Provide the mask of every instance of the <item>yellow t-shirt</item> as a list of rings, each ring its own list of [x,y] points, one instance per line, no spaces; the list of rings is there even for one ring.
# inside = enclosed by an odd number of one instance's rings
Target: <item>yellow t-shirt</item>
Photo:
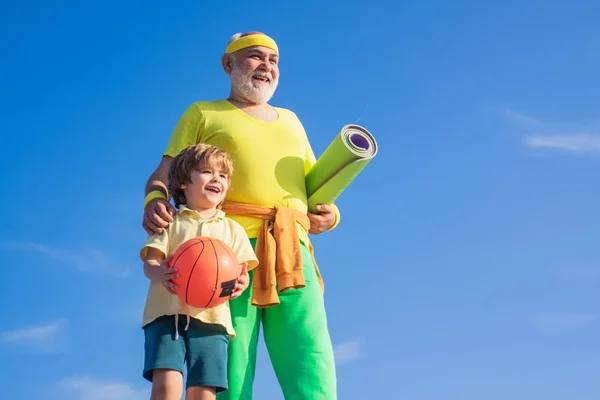
[[[200,143],[212,144],[228,152],[232,157],[235,169],[226,200],[247,203],[271,208],[277,205],[307,212],[307,201],[305,176],[316,161],[315,157],[302,124],[293,112],[282,108],[275,108],[279,116],[277,120],[270,122],[260,120],[249,115],[225,99],[211,102],[196,102],[190,105],[180,119],[174,130],[164,154],[174,158],[184,147]],[[231,217],[243,226],[249,237],[256,237],[263,221],[259,219],[232,215]],[[301,239],[308,243],[308,233],[298,224]],[[336,225],[340,219],[336,206]]]
[[[160,235],[152,235],[148,237],[140,252],[141,259],[145,260],[149,246],[161,251],[166,257],[170,255],[184,242],[197,236],[209,236],[220,240],[227,244],[233,251],[240,263],[248,262],[248,270],[255,268],[258,262],[250,241],[242,227],[231,219],[226,217],[224,211],[218,210],[215,216],[204,220],[197,212],[182,205],[168,228]],[[225,327],[231,338],[235,336],[228,302],[209,309],[203,309],[192,307],[181,301],[179,297],[168,292],[162,284],[151,281],[148,292],[143,317],[143,327],[157,318],[166,315],[183,314],[200,320],[206,323],[219,324]]]

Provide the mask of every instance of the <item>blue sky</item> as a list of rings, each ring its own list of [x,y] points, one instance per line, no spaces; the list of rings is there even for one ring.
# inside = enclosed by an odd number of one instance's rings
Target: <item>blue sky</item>
[[[226,98],[229,84],[218,63],[226,42],[235,31],[263,30],[277,40],[281,51],[281,80],[273,104],[294,110],[303,122],[317,154],[321,154],[343,125],[358,122],[374,133],[380,148],[377,156],[338,200],[343,219],[336,231],[313,238],[327,287],[326,297],[331,333],[337,356],[340,399],[384,398],[414,400],[590,400],[600,398],[600,250],[599,177],[600,157],[600,27],[600,3],[591,1],[419,2],[372,1],[306,2],[284,4],[229,1],[222,4],[186,1],[174,5],[107,1],[101,3],[12,1],[3,4],[0,20],[1,143],[5,151],[0,163],[4,191],[0,252],[5,261],[0,287],[0,349],[3,395],[11,399],[137,400],[147,398],[149,384],[142,379],[143,337],[139,326],[147,286],[137,254],[146,236],[140,224],[144,182],[158,163],[176,121],[191,101]],[[254,398],[269,400],[282,398],[263,346],[261,350]]]

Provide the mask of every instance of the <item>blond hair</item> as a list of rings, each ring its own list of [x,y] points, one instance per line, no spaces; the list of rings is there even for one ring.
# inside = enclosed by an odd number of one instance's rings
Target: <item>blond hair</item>
[[[206,166],[215,165],[222,168],[230,182],[234,170],[233,163],[229,154],[215,146],[201,143],[202,144],[192,145],[185,148],[172,160],[169,171],[168,184],[168,189],[172,196],[177,208],[187,202],[182,186],[191,183],[191,175],[194,170],[198,170]]]

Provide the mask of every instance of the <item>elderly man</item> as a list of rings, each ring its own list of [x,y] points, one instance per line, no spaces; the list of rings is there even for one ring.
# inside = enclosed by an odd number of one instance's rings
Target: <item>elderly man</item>
[[[274,40],[259,32],[233,35],[220,61],[231,82],[230,96],[225,100],[195,102],[185,111],[175,128],[159,165],[147,182],[143,226],[148,233],[161,233],[171,220],[174,210],[168,201],[169,195],[166,186],[170,162],[185,146],[202,142],[215,145],[230,153],[234,162],[235,172],[223,210],[246,229],[260,263],[250,274],[250,288],[230,303],[236,337],[229,346],[229,389],[219,395],[219,399],[251,400],[255,370],[259,325],[263,326],[265,342],[276,374],[286,399],[311,400],[336,400],[336,379],[334,359],[323,299],[323,284],[308,234],[317,234],[333,229],[339,221],[339,213],[335,205],[320,205],[318,214],[308,213],[305,175],[316,161],[302,124],[294,113],[268,104],[277,87],[279,76],[279,50]]]

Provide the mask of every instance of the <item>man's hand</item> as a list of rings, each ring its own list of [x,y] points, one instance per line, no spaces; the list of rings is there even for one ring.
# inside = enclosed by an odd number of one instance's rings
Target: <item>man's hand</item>
[[[318,234],[324,232],[328,230],[332,227],[335,222],[336,216],[332,206],[321,204],[316,207],[320,213],[318,214],[314,214],[310,212],[308,214],[310,221],[310,228],[309,233],[314,234]]]
[[[176,212],[175,208],[166,199],[158,198],[151,201],[147,206],[144,211],[143,223],[142,224],[146,232],[151,235],[155,234],[159,235],[163,233],[163,228],[168,227],[169,223],[173,221],[173,217]]]
[[[145,274],[150,280],[161,283],[171,294],[176,294],[176,291],[179,287],[170,280],[180,277],[176,268],[172,268],[168,265],[171,257],[169,257],[163,261],[159,264],[157,260],[147,260],[144,266]]]
[[[247,270],[247,263],[243,263],[241,267],[241,271],[240,275],[237,280],[236,285],[233,292],[232,291],[231,299],[234,299],[238,297],[248,288],[249,284],[249,274]]]

